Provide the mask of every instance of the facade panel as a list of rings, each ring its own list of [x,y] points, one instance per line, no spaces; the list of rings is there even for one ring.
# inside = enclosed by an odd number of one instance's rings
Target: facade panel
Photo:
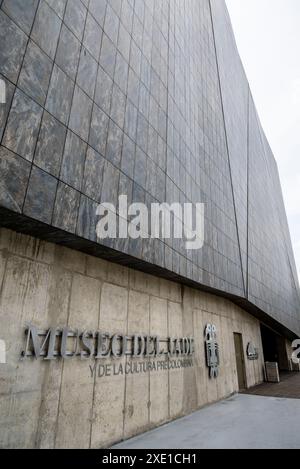
[[[83,1],[79,0],[57,1],[44,0],[25,2],[3,0],[0,6],[0,73],[7,87],[7,105],[2,107],[0,117],[1,225],[107,258],[231,297],[256,314],[263,314],[281,324],[289,334],[300,333],[298,284],[277,171],[256,116],[246,79],[236,47],[225,2],[218,0]],[[144,203],[149,207],[152,202],[205,203],[205,241],[203,249],[189,252],[179,239],[113,239],[98,241],[96,233],[97,207],[100,202],[116,202],[119,194],[127,194],[130,201]],[[268,233],[269,223],[275,232],[272,237]]]
[[[283,211],[283,202],[277,166],[260,124],[252,99],[250,99],[249,138],[249,256],[249,300],[290,328],[293,323],[296,331],[300,328],[299,318],[299,292],[297,284],[294,262],[290,256],[291,248],[291,243],[288,231],[286,217]]]
[[[223,106],[226,137],[228,148],[228,153],[231,175],[231,180],[233,193],[239,244],[243,273],[244,287],[246,296],[248,287],[247,277],[247,273],[248,215],[248,113],[249,87],[237,49],[233,32],[231,26],[230,20],[224,1],[211,0],[211,6],[215,39],[216,46],[218,67]]]

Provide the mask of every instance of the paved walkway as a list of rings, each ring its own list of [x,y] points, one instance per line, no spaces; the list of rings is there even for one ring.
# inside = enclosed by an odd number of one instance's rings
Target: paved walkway
[[[244,392],[244,394],[279,397],[285,398],[300,399],[300,372],[281,372],[280,377],[281,383],[264,383],[251,389]]]
[[[240,394],[226,400],[205,408],[191,415],[157,429],[115,446],[116,449],[219,449],[257,449],[300,449],[300,400],[266,397]]]

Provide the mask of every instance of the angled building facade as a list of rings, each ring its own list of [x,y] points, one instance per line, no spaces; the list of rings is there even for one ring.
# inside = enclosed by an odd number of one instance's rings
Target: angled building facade
[[[300,304],[298,280],[276,162],[261,125],[237,49],[225,1],[219,0],[0,0],[0,80],[5,89],[5,99],[0,108],[0,338],[5,344],[5,358],[0,366],[0,416],[1,422],[0,445],[4,447],[104,447],[188,413],[264,380],[264,361],[278,361],[280,369],[290,369],[290,342],[300,335]],[[180,239],[124,238],[97,238],[98,206],[105,201],[117,205],[118,195],[127,195],[129,202],[146,204],[204,203],[204,247],[189,251]]]

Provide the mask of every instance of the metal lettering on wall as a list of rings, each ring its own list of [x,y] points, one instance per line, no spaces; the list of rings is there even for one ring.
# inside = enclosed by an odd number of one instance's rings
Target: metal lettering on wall
[[[164,339],[157,336],[148,336],[141,334],[132,335],[114,334],[113,335],[105,332],[88,330],[84,331],[75,330],[68,327],[61,328],[53,327],[47,330],[40,330],[30,323],[26,330],[26,342],[25,349],[22,353],[23,359],[33,357],[37,359],[41,358],[45,360],[54,360],[60,357],[64,359],[71,359],[79,356],[82,360],[91,359],[106,359],[110,358],[117,359],[127,356],[134,358],[179,357],[191,357],[194,353],[194,340],[192,337],[176,338],[168,338]]]
[[[219,347],[217,342],[216,331],[217,331],[216,326],[211,324],[207,324],[204,334],[205,334],[205,340],[206,358],[207,366],[210,370],[209,369],[209,374],[210,378],[217,378],[219,373]]]
[[[247,356],[249,360],[258,360],[259,357],[258,352],[258,351],[250,341],[247,346]]]

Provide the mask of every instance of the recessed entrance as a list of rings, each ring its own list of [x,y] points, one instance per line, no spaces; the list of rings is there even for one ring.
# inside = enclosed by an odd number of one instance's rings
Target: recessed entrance
[[[243,344],[242,334],[236,333],[234,333],[234,342],[235,350],[236,362],[238,381],[239,389],[240,391],[245,390],[247,386],[246,381],[245,359],[244,357]]]
[[[290,371],[289,357],[288,356],[285,339],[281,336],[269,328],[261,324],[261,333],[264,356],[264,362],[277,362],[280,371]]]

